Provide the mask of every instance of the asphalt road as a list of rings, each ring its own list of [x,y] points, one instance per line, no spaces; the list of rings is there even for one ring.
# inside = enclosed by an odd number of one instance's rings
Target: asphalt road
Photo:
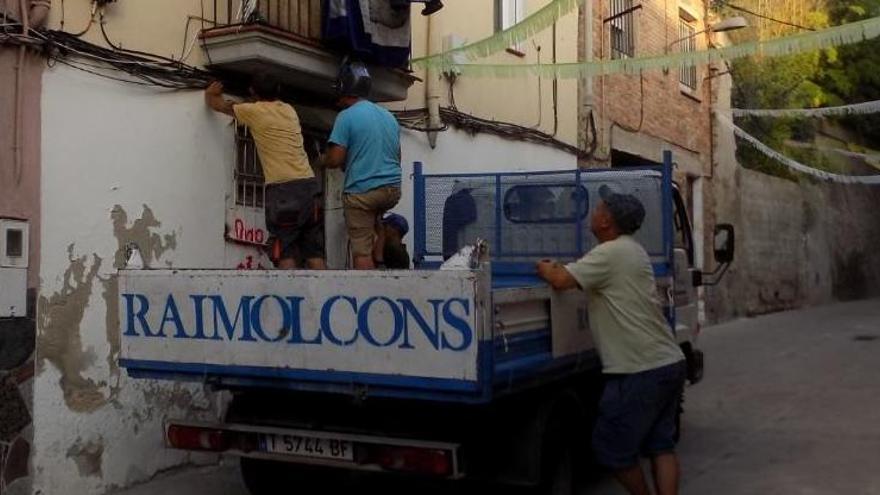
[[[791,495],[880,495],[880,300],[869,300],[743,320],[705,329],[699,341],[706,354],[707,370],[704,382],[687,390],[680,455],[683,468],[682,493],[688,495],[778,494]],[[233,465],[180,472],[116,494],[121,495],[247,495]],[[608,495],[624,493],[609,478],[583,488],[584,495]]]

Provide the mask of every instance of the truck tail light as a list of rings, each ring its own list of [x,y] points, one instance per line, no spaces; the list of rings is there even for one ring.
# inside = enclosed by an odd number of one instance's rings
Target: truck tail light
[[[187,450],[221,452],[229,449],[229,440],[227,432],[222,430],[178,425],[169,425],[167,432],[167,439],[171,447],[178,449]]]
[[[450,451],[435,449],[387,446],[369,446],[366,462],[374,463],[387,470],[392,471],[415,473],[433,476],[445,477],[453,474],[453,465]]]

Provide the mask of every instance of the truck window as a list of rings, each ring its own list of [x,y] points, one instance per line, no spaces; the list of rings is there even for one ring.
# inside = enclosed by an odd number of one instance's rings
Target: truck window
[[[508,221],[515,223],[572,223],[586,218],[589,208],[587,189],[580,185],[517,185],[509,189],[504,196],[503,211]]]

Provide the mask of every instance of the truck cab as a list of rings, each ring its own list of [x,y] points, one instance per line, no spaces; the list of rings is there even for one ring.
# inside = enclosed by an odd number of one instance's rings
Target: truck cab
[[[536,486],[553,493],[571,493],[572,465],[588,460],[590,426],[601,387],[601,365],[590,333],[585,294],[578,291],[556,292],[536,277],[534,265],[542,257],[572,262],[597,243],[587,226],[601,186],[640,197],[648,215],[636,236],[651,257],[658,288],[658,301],[687,357],[691,383],[702,378],[702,356],[697,349],[696,288],[703,280],[693,266],[693,244],[688,220],[671,178],[671,155],[664,166],[622,170],[583,170],[495,174],[428,175],[415,166],[415,270],[394,271],[324,271],[120,270],[121,365],[134,377],[196,381],[233,394],[224,422],[199,424],[180,417],[168,422],[164,437],[169,448],[222,453],[240,457],[245,482],[254,494],[271,493],[283,479],[302,486],[318,479],[338,479],[333,473],[404,475],[447,481],[478,480]]]

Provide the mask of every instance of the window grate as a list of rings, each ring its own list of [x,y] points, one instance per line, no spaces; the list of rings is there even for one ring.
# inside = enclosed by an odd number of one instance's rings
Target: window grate
[[[680,31],[679,35],[681,40],[680,45],[681,52],[688,53],[696,51],[696,29],[688,20],[680,19]],[[697,67],[693,64],[685,64],[680,67],[680,83],[692,90],[697,90]]]
[[[633,0],[611,0],[611,19],[610,23],[611,41],[611,55],[612,59],[618,59],[631,58],[635,56],[635,44],[634,31],[635,29],[634,18]]]
[[[265,197],[264,190],[265,180],[254,140],[246,126],[236,125],[235,144],[235,168],[234,177],[235,205],[256,208],[263,208]]]

